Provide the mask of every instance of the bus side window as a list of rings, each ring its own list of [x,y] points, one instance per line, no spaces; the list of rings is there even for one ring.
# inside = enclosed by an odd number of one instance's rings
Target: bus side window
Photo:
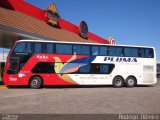
[[[105,55],[106,57],[107,53],[107,47],[105,46],[100,46],[99,56],[100,55],[104,56]]]
[[[35,43],[35,53],[41,53],[41,43]]]
[[[91,65],[90,64],[80,67],[79,72],[80,73],[84,73],[85,74],[86,72],[86,74],[91,72],[90,71]]]
[[[54,63],[48,62],[41,62],[37,63],[37,65],[33,68],[32,72],[35,73],[46,73],[50,74],[51,73],[55,73],[54,68]]]
[[[153,58],[154,56],[154,54],[153,49],[149,48],[141,48],[139,55],[140,53],[140,57],[147,58]]]
[[[124,48],[124,56],[127,57],[138,57],[138,48]]]
[[[55,46],[54,48],[54,44],[50,43],[48,43],[47,46],[47,53],[55,53],[54,50]]]
[[[154,55],[153,50],[154,49],[148,48],[146,49],[145,50],[145,57],[148,58],[153,58],[154,57],[153,53]]]
[[[82,50],[81,45],[73,45],[73,53],[76,54],[81,54],[82,52]]]
[[[143,53],[142,48],[139,48],[138,51],[138,57],[142,57],[143,55],[142,56]]]
[[[31,53],[32,53],[32,44],[28,42],[26,47],[26,51],[24,52]]]
[[[115,66],[114,64],[91,64],[91,74],[110,74],[113,70]]]
[[[91,64],[91,74],[99,74],[100,72],[100,64]]]
[[[72,54],[72,45],[68,44],[56,44],[56,53],[59,54]]]
[[[119,56],[124,56],[123,53],[123,48],[121,47],[117,47],[116,50],[116,55]]]
[[[99,53],[99,46],[92,46],[92,48],[91,53],[92,51],[91,55],[98,55]]]
[[[83,46],[82,47],[82,54],[87,55],[91,54],[90,53],[90,46],[85,45]]]
[[[102,64],[104,65],[100,65],[100,73],[103,74],[108,74],[109,72],[109,65],[108,65]]]
[[[41,46],[41,52],[43,53],[47,53],[47,44],[46,43],[42,43]]]
[[[109,47],[108,51],[109,49],[109,56],[123,56],[123,51],[122,47]]]

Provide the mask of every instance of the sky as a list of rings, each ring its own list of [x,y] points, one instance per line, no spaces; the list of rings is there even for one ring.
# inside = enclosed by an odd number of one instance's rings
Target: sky
[[[42,9],[44,9],[49,5],[52,3],[55,3],[60,15],[63,19],[68,20],[72,23],[76,25],[78,25],[80,21],[84,20],[85,21],[87,22],[88,26],[90,32],[92,32],[97,35],[106,39],[110,36],[111,36],[115,39],[117,44],[131,45],[146,46],[152,46],[156,48],[157,56],[157,60],[160,61],[160,0],[24,0]]]

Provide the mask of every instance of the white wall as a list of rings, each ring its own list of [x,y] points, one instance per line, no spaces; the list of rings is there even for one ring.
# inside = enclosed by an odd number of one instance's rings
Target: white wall
[[[0,54],[0,62],[6,62],[7,56],[9,54],[4,54],[4,56],[1,52]]]

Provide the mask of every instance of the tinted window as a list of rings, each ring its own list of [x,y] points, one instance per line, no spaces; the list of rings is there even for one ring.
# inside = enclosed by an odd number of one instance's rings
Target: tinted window
[[[73,45],[73,52],[77,54],[81,54],[82,51],[81,46],[82,45]]]
[[[11,73],[9,74],[16,74],[19,70],[19,58],[15,57],[11,57],[10,60],[10,68],[9,69],[13,72]]]
[[[104,46],[100,46],[99,56],[100,55],[107,55],[107,47]]]
[[[120,47],[109,47],[109,56],[123,56],[123,49]]]
[[[92,46],[92,51],[91,49],[92,55],[98,55],[99,53],[99,46]]]
[[[153,49],[149,48],[143,50],[145,50],[144,54],[145,52],[144,57],[149,58],[153,58],[154,56]]]
[[[18,43],[15,48],[14,51],[15,53],[20,52],[24,52],[25,51],[25,47],[26,43]]]
[[[98,64],[91,64],[91,73],[94,74],[99,74],[100,72],[100,65]]]
[[[48,43],[47,46],[47,53],[54,53],[54,44]]]
[[[43,53],[47,53],[47,44],[45,43],[41,43],[41,52]]]
[[[72,54],[72,45],[64,44],[56,44],[56,53],[59,54]]]
[[[35,53],[41,53],[41,43],[35,43]]]
[[[111,64],[91,64],[91,74],[110,74],[114,68],[115,65]]]
[[[46,62],[40,62],[33,68],[32,72],[35,73],[55,73],[54,68],[54,63]]]
[[[124,48],[124,56],[127,57],[138,57],[138,48]]]
[[[80,67],[79,72],[82,73],[90,73],[90,64]]]
[[[15,48],[14,51],[16,53],[21,53],[32,52],[32,48],[31,43],[27,42],[29,43],[23,43],[25,42],[21,43],[18,43]]]
[[[83,46],[82,47],[82,54],[89,55],[90,53],[90,47],[85,45]]]
[[[32,49],[32,44],[31,43],[27,43],[26,46],[26,51],[24,51],[30,53],[33,52]]]
[[[106,74],[109,73],[110,73],[109,70],[109,65],[100,65],[100,73],[104,74],[103,73],[105,74],[106,72]]]

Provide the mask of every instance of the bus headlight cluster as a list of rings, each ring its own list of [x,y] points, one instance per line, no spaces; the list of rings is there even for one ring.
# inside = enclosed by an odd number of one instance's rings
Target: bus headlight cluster
[[[27,75],[24,73],[20,73],[19,72],[18,77],[23,77]]]

